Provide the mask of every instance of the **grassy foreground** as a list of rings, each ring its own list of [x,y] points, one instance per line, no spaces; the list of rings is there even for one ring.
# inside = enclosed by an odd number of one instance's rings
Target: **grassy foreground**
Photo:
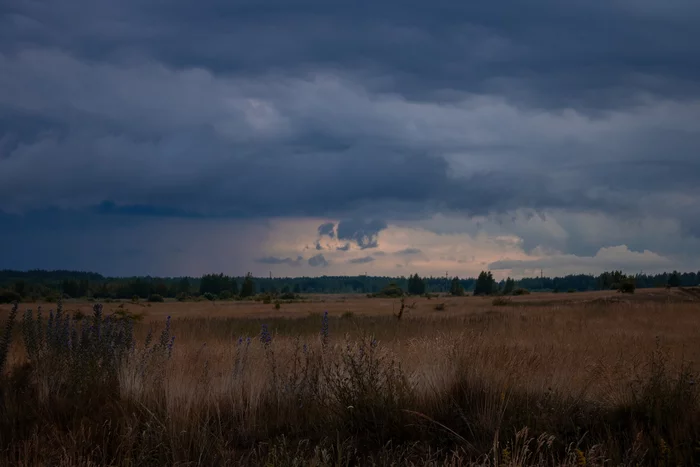
[[[127,314],[107,314],[97,305],[93,315],[77,320],[60,308],[52,313],[18,310],[8,318],[0,346],[3,376],[0,385],[0,465],[118,466],[329,465],[477,465],[500,466],[541,465],[696,465],[700,460],[700,409],[695,378],[700,347],[697,303],[597,303],[546,307],[490,307],[459,315],[436,312],[397,320],[392,316],[312,314],[293,318],[177,318],[155,325],[132,320]]]

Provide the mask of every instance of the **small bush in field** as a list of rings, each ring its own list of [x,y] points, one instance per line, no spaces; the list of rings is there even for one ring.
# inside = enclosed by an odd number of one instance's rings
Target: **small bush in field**
[[[203,298],[210,301],[214,301],[218,298],[217,297],[215,294],[208,292],[207,292],[201,296],[203,297]]]
[[[222,290],[218,295],[219,299],[222,300],[229,300],[232,298],[232,294],[231,291],[227,290]]]
[[[439,303],[435,305],[434,308],[435,311],[445,311],[446,309],[446,304],[444,303]]]
[[[530,293],[530,291],[524,288],[518,288],[513,291],[513,295],[519,296],[522,295],[529,295]]]
[[[148,301],[154,303],[161,303],[165,301],[163,297],[161,295],[157,294],[152,294],[148,297]]]
[[[279,301],[275,301],[274,307],[277,311],[278,310],[281,308],[281,305]]]
[[[137,295],[133,295],[131,301],[134,303],[138,303],[140,301],[140,297]]]
[[[634,283],[630,282],[624,282],[620,287],[618,291],[622,293],[633,294],[635,293],[636,287]]]
[[[571,288],[567,290],[567,293],[575,293],[577,292],[576,289]]]

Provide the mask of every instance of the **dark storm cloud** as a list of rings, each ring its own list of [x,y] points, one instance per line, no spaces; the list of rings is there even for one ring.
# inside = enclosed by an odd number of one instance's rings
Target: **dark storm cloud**
[[[684,236],[700,236],[697,211],[691,201],[700,195],[700,62],[700,3],[693,0],[559,2],[551,0],[491,4],[440,0],[431,3],[391,0],[351,2],[209,1],[198,3],[174,0],[166,5],[152,0],[0,1],[0,160],[0,210],[17,213],[55,209],[132,221],[136,218],[238,219],[309,216],[343,219],[384,219],[375,224],[352,221],[319,225],[318,235],[350,242],[362,249],[377,247],[379,232],[395,219],[420,220],[442,211],[466,215],[494,215],[525,209],[599,214],[625,220],[671,218]],[[592,253],[605,244],[597,236],[571,231],[563,250]],[[524,237],[528,250],[541,245],[545,235],[538,232]],[[683,243],[678,237],[665,248]]]
[[[364,257],[353,259],[348,260],[348,263],[353,264],[364,264],[369,263],[375,261],[375,260],[376,259],[371,256],[368,256]]]
[[[361,249],[376,248],[378,245],[378,233],[387,228],[387,222],[376,219],[373,220],[344,220],[338,223],[337,236],[339,240],[348,240],[354,243]]]
[[[329,263],[325,258],[323,254],[317,254],[319,255],[312,256],[308,261],[308,265],[312,267],[326,267],[330,264]]]
[[[318,232],[319,236],[327,236],[331,238],[334,238],[335,234],[335,224],[331,222],[328,223],[324,223],[318,227]]]
[[[303,258],[302,256],[299,256],[295,259],[289,257],[283,258],[271,256],[265,257],[255,260],[259,263],[265,264],[276,265],[284,264],[292,266],[298,266],[302,264]]]

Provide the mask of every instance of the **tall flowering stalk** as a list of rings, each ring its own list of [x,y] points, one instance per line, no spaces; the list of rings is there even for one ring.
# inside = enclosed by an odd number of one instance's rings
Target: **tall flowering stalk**
[[[263,345],[263,346],[267,348],[270,344],[272,340],[272,336],[266,324],[263,324],[261,328],[260,340]]]
[[[328,346],[329,330],[329,318],[328,313],[329,312],[325,311],[322,319],[320,335],[321,335],[321,344],[324,349]]]
[[[36,374],[46,381],[48,390],[63,388],[78,393],[90,390],[92,384],[115,384],[118,380],[120,370],[123,364],[132,359],[136,352],[133,319],[116,316],[104,316],[102,304],[94,304],[92,318],[80,320],[64,312],[62,303],[59,301],[56,311],[51,311],[47,322],[43,322],[40,309],[36,317],[30,309],[25,312],[22,322],[22,328],[25,346],[29,360]],[[153,336],[148,337],[144,350],[144,357],[139,363],[144,370],[155,357],[161,362],[172,354],[174,339],[170,334],[170,321],[169,318],[159,340],[149,349]]]
[[[9,351],[9,349],[11,342],[12,333],[14,325],[18,311],[18,303],[15,303],[12,308],[10,313],[6,321],[5,328],[2,337],[0,337],[0,375],[4,370],[4,369]]]

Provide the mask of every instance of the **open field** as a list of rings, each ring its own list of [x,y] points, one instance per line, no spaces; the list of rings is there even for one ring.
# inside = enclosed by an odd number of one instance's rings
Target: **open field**
[[[629,296],[608,292],[515,296],[507,306],[494,306],[491,298],[474,297],[405,299],[412,307],[397,321],[398,300],[351,296],[314,296],[303,302],[282,304],[280,309],[259,302],[105,303],[104,316],[121,311],[143,316],[132,325],[137,344],[112,366],[109,355],[121,344],[104,336],[88,340],[90,353],[66,350],[78,340],[63,341],[55,323],[28,352],[22,334],[36,328],[36,320],[22,322],[22,311],[38,304],[22,304],[8,357],[0,418],[0,465],[624,465],[696,465],[700,458],[700,400],[695,378],[700,369],[700,301],[695,290],[646,289]],[[65,321],[66,326],[89,326],[93,303],[66,302],[64,312],[89,315],[81,323]],[[149,328],[155,330],[152,346],[143,348]],[[4,322],[11,308],[1,306],[0,317]],[[168,315],[172,317],[167,334],[161,335]],[[444,302],[444,312],[434,309]]]
[[[200,301],[149,303],[143,300],[135,304],[127,300],[104,303],[105,313],[124,310],[143,315],[145,321],[162,321],[168,316],[175,318],[240,318],[303,317],[309,314],[327,312],[332,316],[339,316],[347,312],[362,316],[371,315],[385,316],[398,311],[400,305],[398,299],[382,298],[369,298],[360,294],[341,295],[308,295],[298,302],[282,303],[280,310],[276,310],[272,304],[265,304],[260,301]],[[700,288],[684,288],[680,289],[638,289],[635,294],[622,295],[614,291],[600,291],[569,293],[534,293],[527,295],[509,297],[513,306],[552,308],[575,305],[594,305],[612,303],[619,303],[624,305],[658,303],[689,303],[700,302]],[[443,296],[430,299],[407,297],[406,305],[416,305],[407,312],[414,317],[434,314],[436,304],[445,303],[446,315],[451,316],[480,312],[492,309],[493,297],[460,297]],[[93,302],[70,300],[64,303],[67,312],[79,312],[88,315],[92,313]],[[38,303],[22,304],[23,308],[36,308],[40,306],[47,310],[55,307],[55,303]],[[12,305],[0,304],[0,318],[5,317]]]

